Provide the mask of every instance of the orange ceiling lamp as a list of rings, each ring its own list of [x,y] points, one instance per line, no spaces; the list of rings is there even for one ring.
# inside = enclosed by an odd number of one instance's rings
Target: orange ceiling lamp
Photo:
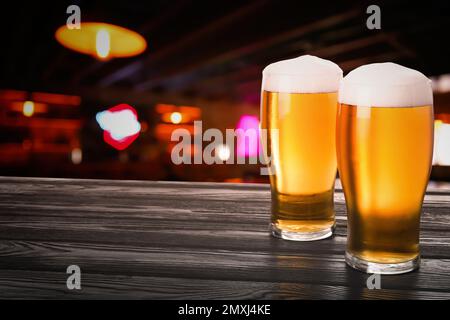
[[[100,60],[107,60],[113,58],[129,57],[138,55],[145,51],[147,44],[146,40],[136,32],[119,26],[106,23],[88,22],[83,22],[80,29],[70,29],[65,25],[57,29],[55,36],[58,42],[69,49],[85,54],[91,55]]]
[[[25,101],[23,104],[23,115],[27,117],[31,117],[34,113],[35,109],[35,105],[33,101]]]

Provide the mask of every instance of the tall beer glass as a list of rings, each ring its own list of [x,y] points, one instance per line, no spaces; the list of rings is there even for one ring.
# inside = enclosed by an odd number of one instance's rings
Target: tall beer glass
[[[339,106],[337,124],[337,151],[339,172],[345,195],[348,218],[348,235],[346,255],[346,263],[357,269],[370,273],[397,274],[411,271],[418,267],[420,262],[419,249],[419,230],[421,209],[430,171],[433,143],[433,100],[430,80],[419,72],[393,63],[380,63],[362,66],[352,71],[343,79],[339,93]]]
[[[337,107],[337,93],[342,75],[342,71],[335,63],[312,56],[303,56],[274,63],[266,67],[263,72],[261,112],[261,128],[268,130],[265,154],[271,155],[272,164],[270,173],[272,200],[271,232],[274,236],[290,240],[305,241],[322,239],[331,236],[335,225],[335,217],[333,199],[335,177],[337,172],[335,138]]]

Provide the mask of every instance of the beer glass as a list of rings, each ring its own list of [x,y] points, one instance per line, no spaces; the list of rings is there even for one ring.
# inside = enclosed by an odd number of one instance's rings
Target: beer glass
[[[305,241],[322,239],[331,236],[335,225],[335,218],[333,198],[335,177],[337,172],[335,138],[337,107],[337,93],[342,75],[342,71],[335,63],[312,56],[302,56],[297,58],[273,63],[266,67],[263,72],[261,108],[261,129],[267,130],[267,141],[263,141],[264,152],[271,155],[270,177],[272,202],[271,231],[273,236],[289,240]]]
[[[339,92],[339,105],[337,123],[337,147],[338,167],[346,201],[348,221],[348,234],[346,256],[346,262],[354,268],[370,273],[393,274],[409,272],[418,267],[420,262],[419,249],[419,231],[421,208],[430,172],[433,143],[433,98],[430,80],[419,72],[393,63],[379,63],[362,66],[352,71],[343,79]]]

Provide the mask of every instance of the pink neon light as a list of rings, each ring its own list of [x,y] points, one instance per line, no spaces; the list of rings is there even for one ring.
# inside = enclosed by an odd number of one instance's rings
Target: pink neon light
[[[259,122],[258,117],[250,115],[242,115],[237,125],[237,129],[241,129],[247,132],[247,134],[238,131],[237,146],[237,156],[257,156],[259,152],[260,148],[259,129]]]

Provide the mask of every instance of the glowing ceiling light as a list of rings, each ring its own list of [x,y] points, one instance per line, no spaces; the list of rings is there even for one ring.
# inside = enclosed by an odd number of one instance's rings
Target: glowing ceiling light
[[[55,36],[58,42],[70,49],[85,54],[89,54],[101,59],[120,57],[128,57],[140,54],[146,49],[147,45],[146,40],[139,34],[131,30],[118,26],[105,23],[83,22],[80,29],[68,29],[66,25],[59,27],[56,32]]]
[[[98,57],[104,59],[106,59],[109,55],[111,47],[110,44],[110,35],[108,31],[104,29],[101,29],[97,31],[96,38],[96,52]]]
[[[237,142],[237,156],[248,156],[252,157],[258,155],[260,149],[259,128],[259,122],[258,117],[250,115],[243,115],[240,119],[237,125],[237,133],[238,137]]]
[[[140,131],[140,124],[137,120],[134,113],[130,110],[126,109],[124,110],[116,111],[112,111],[108,110],[97,113],[96,119],[102,129],[108,131],[115,140],[121,140],[127,137],[135,134]]]
[[[82,161],[82,150],[79,148],[74,148],[71,152],[71,160],[73,164],[80,164]]]
[[[433,161],[433,165],[450,166],[450,124],[444,123],[440,120],[435,120],[435,132]]]
[[[226,145],[219,145],[216,149],[216,153],[219,159],[223,161],[227,161],[230,157],[231,153],[230,148]]]
[[[29,117],[31,117],[34,113],[35,109],[35,105],[33,101],[25,101],[23,104],[23,109],[22,111],[24,116]]]
[[[128,147],[138,136],[141,129],[141,125],[138,119],[136,110],[127,104],[121,104],[108,110],[97,113],[96,118],[99,125],[104,131],[104,141],[120,151]]]
[[[172,112],[170,116],[170,119],[173,124],[177,124],[181,123],[182,119],[182,114],[178,112]]]

